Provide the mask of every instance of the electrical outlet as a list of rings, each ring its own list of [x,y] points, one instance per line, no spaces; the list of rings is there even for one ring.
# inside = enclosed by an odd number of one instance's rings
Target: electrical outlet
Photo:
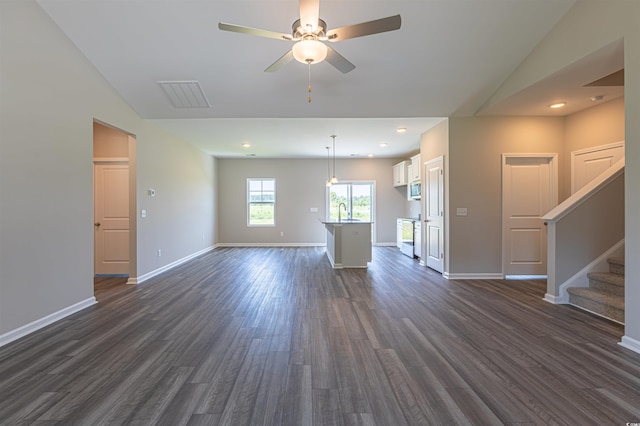
[[[283,237],[284,236],[284,232],[280,232],[280,236]]]
[[[157,252],[157,256],[160,257],[161,257],[162,253],[161,254],[161,249],[158,249]]]

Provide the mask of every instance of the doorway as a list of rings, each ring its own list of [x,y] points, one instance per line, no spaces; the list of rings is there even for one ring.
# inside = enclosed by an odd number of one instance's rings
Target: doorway
[[[94,213],[94,276],[99,277],[127,277],[127,283],[136,284],[136,216],[135,165],[135,137],[123,131],[94,120],[93,129]]]
[[[547,232],[541,217],[557,205],[557,174],[557,154],[503,154],[502,159],[503,270],[505,278],[547,278]]]
[[[425,265],[430,268],[442,273],[444,269],[444,157],[441,156],[424,163],[425,189],[423,192],[425,219],[424,217],[425,241],[425,245],[424,250],[425,256]]]

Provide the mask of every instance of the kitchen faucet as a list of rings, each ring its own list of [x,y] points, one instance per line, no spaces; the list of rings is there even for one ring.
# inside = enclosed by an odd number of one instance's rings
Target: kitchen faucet
[[[345,203],[340,203],[338,209],[338,222],[341,222],[341,207],[344,206],[345,211],[347,214],[347,208]]]

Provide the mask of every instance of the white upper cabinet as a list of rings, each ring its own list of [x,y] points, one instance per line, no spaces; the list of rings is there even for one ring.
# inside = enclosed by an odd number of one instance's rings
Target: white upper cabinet
[[[412,159],[408,168],[408,176],[409,182],[415,182],[421,180],[421,164],[420,153],[410,158]]]
[[[393,185],[394,187],[407,185],[408,181],[408,161],[403,161],[393,166]]]

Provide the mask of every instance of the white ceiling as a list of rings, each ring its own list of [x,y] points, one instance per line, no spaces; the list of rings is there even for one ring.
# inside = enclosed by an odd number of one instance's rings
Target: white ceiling
[[[380,157],[399,157],[419,148],[419,135],[445,117],[477,114],[503,82],[577,0],[320,0],[320,15],[330,29],[398,14],[402,16],[402,28],[396,31],[343,41],[330,45],[357,66],[355,70],[344,75],[325,62],[311,67],[312,103],[307,102],[308,66],[294,61],[274,74],[262,71],[290,49],[292,42],[221,31],[217,27],[218,21],[288,33],[299,12],[297,0],[236,0],[230,1],[198,0],[39,0],[41,6],[129,105],[140,115],[217,157],[257,156],[264,157],[323,157],[335,133],[337,157],[374,154]],[[198,80],[212,107],[208,108],[173,108],[157,81]],[[499,114],[550,102],[546,97],[556,96],[539,87],[524,96],[525,104],[512,97],[503,105],[491,105],[485,113]],[[553,93],[553,83],[566,84],[567,76],[555,77],[545,85]],[[606,70],[601,67],[588,76],[600,78]],[[396,127],[407,127],[406,134],[395,133]],[[243,141],[251,143],[251,148],[242,148]]]

